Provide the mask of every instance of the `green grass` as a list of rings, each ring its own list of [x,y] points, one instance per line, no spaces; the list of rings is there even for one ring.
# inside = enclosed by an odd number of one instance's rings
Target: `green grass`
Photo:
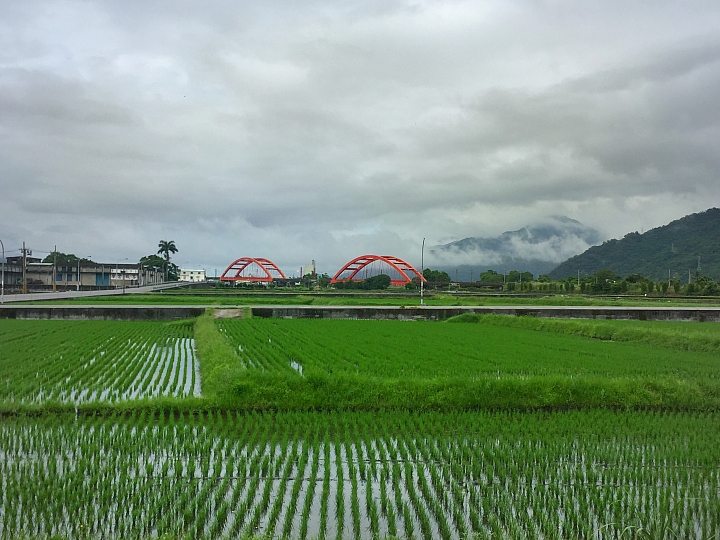
[[[196,319],[194,330],[198,355],[202,360],[200,364],[200,370],[204,392],[206,396],[216,398],[217,388],[222,385],[225,379],[237,377],[244,368],[233,348],[220,332],[211,315],[207,314]]]

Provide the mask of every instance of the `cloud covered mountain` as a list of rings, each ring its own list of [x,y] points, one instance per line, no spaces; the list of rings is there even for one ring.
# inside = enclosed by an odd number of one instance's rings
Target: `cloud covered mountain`
[[[559,263],[585,251],[590,247],[601,243],[604,239],[598,231],[566,216],[549,216],[540,221],[517,230],[505,232],[494,238],[471,237],[446,244],[433,247],[429,252],[428,263],[447,270],[453,278],[457,268],[460,280],[470,279],[469,270],[475,268],[474,277],[478,276],[480,271],[491,269],[501,272],[514,269],[532,272],[536,275],[549,272]]]

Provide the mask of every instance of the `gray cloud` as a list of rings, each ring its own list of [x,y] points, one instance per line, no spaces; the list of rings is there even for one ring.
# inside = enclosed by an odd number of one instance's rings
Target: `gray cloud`
[[[715,2],[584,2],[573,6],[547,2],[384,2],[368,3],[216,2],[201,6],[194,2],[33,1],[0,5],[0,239],[15,246],[24,240],[38,248],[91,253],[97,258],[137,258],[154,250],[159,238],[174,238],[181,250],[177,260],[197,266],[221,267],[240,255],[268,256],[292,269],[314,258],[332,270],[360,252],[382,252],[417,258],[422,237],[433,245],[449,237],[491,236],[552,214],[567,214],[614,237],[720,204],[720,188],[716,176],[720,151],[720,9]]]

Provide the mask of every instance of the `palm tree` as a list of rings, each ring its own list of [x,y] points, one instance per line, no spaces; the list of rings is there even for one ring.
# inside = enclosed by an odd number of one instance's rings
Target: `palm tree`
[[[165,281],[169,280],[168,279],[168,267],[170,260],[170,253],[177,253],[178,250],[173,240],[161,240],[158,245],[159,249],[157,253],[163,255],[165,259]]]

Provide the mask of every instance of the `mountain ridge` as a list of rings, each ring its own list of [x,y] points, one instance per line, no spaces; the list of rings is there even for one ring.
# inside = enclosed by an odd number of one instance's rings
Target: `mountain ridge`
[[[688,283],[688,272],[692,277],[698,270],[701,274],[716,279],[720,276],[720,208],[713,208],[704,211],[687,215],[666,225],[649,230],[641,234],[636,231],[626,234],[623,238],[607,240],[600,245],[591,247],[559,264],[549,275],[553,279],[564,279],[578,274],[589,275],[603,269],[608,269],[623,277],[628,275],[637,273],[654,280],[678,279],[683,283]]]

